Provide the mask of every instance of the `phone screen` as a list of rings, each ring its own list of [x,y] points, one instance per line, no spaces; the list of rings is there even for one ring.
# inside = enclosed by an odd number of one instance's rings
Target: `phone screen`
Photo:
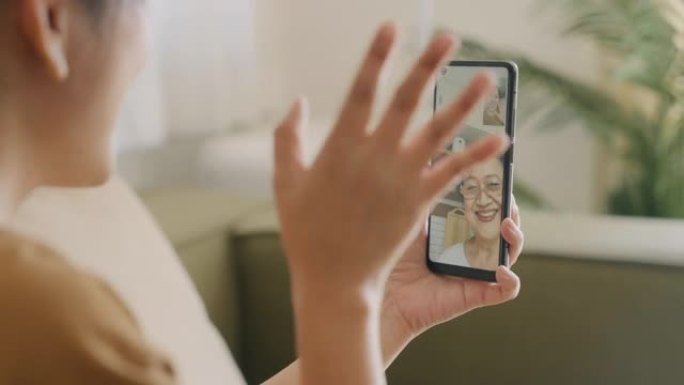
[[[459,183],[453,186],[438,202],[429,215],[429,232],[428,259],[435,264],[490,271],[507,262],[506,248],[500,234],[501,222],[508,214],[511,171],[507,157],[503,156],[483,163],[465,171]],[[512,134],[512,120],[509,115],[514,106],[512,98],[515,89],[511,77],[515,75],[508,66],[473,66],[452,64],[442,69],[438,76],[435,91],[435,109],[437,110],[454,101],[465,89],[478,72],[488,71],[495,75],[495,88],[474,109],[461,128],[442,153],[435,157],[434,162],[451,153],[462,151],[476,140],[492,134]]]

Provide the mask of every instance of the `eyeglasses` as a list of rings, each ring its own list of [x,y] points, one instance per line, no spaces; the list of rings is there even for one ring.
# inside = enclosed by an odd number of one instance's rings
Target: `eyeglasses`
[[[494,197],[498,197],[502,195],[502,182],[500,177],[496,176],[487,176],[483,183],[474,178],[470,178],[464,181],[461,187],[461,192],[465,199],[474,199],[480,196],[483,191],[488,195]]]

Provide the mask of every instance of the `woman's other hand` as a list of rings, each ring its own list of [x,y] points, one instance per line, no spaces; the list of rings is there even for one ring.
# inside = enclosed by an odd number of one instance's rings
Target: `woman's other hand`
[[[392,272],[388,282],[383,303],[382,324],[382,344],[386,364],[390,363],[411,340],[429,328],[457,317],[477,308],[499,304],[515,299],[520,291],[520,279],[507,267],[500,266],[497,270],[497,284],[460,278],[436,275],[429,270],[426,263],[426,249],[427,235],[424,230],[415,240]],[[502,223],[501,233],[504,240],[508,243],[509,261],[511,266],[516,263],[522,251],[524,243],[524,235],[521,229],[520,215],[518,205],[513,201],[510,218],[505,219]]]

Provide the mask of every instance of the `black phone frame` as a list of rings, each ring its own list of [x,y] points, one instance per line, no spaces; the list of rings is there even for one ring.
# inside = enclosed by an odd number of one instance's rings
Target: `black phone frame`
[[[510,147],[502,156],[504,167],[504,192],[502,202],[502,211],[506,215],[501,217],[501,221],[510,216],[512,193],[514,159],[515,131],[516,111],[517,107],[518,67],[513,61],[486,61],[456,60],[448,63],[447,67],[503,68],[508,70],[508,88],[507,113],[505,130],[511,141]],[[430,258],[429,253],[430,221],[428,215],[427,226],[428,239],[426,245],[426,259],[428,267],[434,273],[492,282],[496,282],[496,272],[487,270],[434,262]],[[509,266],[508,243],[501,237],[499,259],[499,265]],[[433,111],[436,112],[437,106],[437,81],[434,90]]]

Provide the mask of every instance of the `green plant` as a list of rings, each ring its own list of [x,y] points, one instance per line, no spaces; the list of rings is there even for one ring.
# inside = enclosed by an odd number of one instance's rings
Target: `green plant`
[[[540,65],[522,55],[494,49],[471,39],[465,39],[463,52],[466,57],[511,59],[517,62],[521,77],[520,109],[522,119],[528,118],[531,125],[546,129],[561,129],[579,121],[592,133],[607,151],[618,159],[621,167],[620,181],[611,192],[607,200],[608,211],[614,214],[639,216],[684,218],[684,5],[678,0],[544,0],[545,7],[556,6],[567,18],[563,34],[591,40],[604,56],[609,72],[608,82],[602,87],[581,83]]]

